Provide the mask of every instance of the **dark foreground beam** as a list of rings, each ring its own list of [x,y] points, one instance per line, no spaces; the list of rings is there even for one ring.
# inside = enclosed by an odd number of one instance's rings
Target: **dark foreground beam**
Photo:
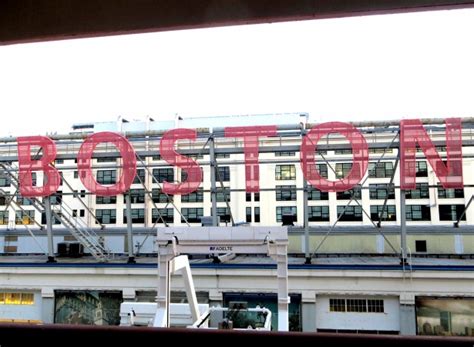
[[[100,36],[130,33],[134,33],[252,23],[263,23],[283,21],[374,14],[470,7],[474,6],[474,1],[464,0],[302,0],[124,0],[1,0],[0,5],[0,44],[8,44],[38,41]]]
[[[205,345],[210,346],[316,346],[320,347],[333,346],[395,347],[472,347],[474,339],[470,338],[426,337],[407,337],[372,335],[287,333],[242,331],[179,329],[159,329],[155,328],[70,326],[60,325],[43,325],[33,326],[2,324],[0,328],[0,343],[2,347],[31,346],[93,346],[100,343],[107,346],[148,346],[169,344],[175,346]]]

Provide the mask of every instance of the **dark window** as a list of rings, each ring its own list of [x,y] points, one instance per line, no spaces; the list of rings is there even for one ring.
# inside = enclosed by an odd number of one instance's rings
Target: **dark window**
[[[143,189],[130,189],[130,193],[129,191],[131,202],[132,204],[139,203],[144,203],[145,201],[145,190]]]
[[[131,215],[132,223],[144,223],[145,221],[145,210],[143,209],[131,209]],[[125,208],[123,211],[123,223],[127,223],[127,211]]]
[[[295,206],[280,206],[276,207],[276,221],[278,222],[282,222],[282,215],[292,215],[293,217],[293,221],[297,222],[297,207]]]
[[[275,179],[278,180],[295,180],[296,178],[296,170],[295,165],[276,165],[275,170]]]
[[[157,210],[158,209],[152,209],[152,219],[153,223],[163,223],[163,219],[166,223],[173,223],[174,221],[174,209],[172,208],[161,208]],[[160,217],[161,214],[161,219]]]
[[[344,299],[330,299],[329,305],[330,309],[330,312],[345,312],[346,310],[346,300]]]
[[[370,183],[369,188],[370,199],[383,199],[383,200],[387,198],[390,199],[395,199],[395,192],[392,186],[389,189],[389,184],[371,184]]]
[[[222,189],[223,188],[217,188],[216,196],[217,200],[217,202],[230,202],[231,198],[231,195],[229,190],[224,188],[224,192]],[[212,194],[211,196],[211,201],[213,201]]]
[[[427,252],[427,241],[425,240],[415,240],[415,251],[418,252]]]
[[[246,221],[247,223],[251,223],[252,221],[252,208],[250,207],[246,207]]]
[[[464,205],[457,204],[459,205],[439,205],[439,217],[441,221],[456,221],[460,218],[463,213],[465,209]],[[466,220],[466,214],[464,214],[461,220]]]
[[[347,176],[351,170],[352,168],[352,163],[336,163],[336,170],[335,168],[336,174],[336,178],[343,178]]]
[[[181,211],[182,215],[186,218],[189,223],[200,223],[203,216],[203,208],[182,208]],[[180,222],[185,223],[184,219],[182,217]]]
[[[226,166],[219,166],[218,169],[218,171],[216,171],[216,179],[217,181],[228,182],[230,181],[230,167]]]
[[[393,163],[391,162],[370,162],[368,172],[369,170],[369,178],[387,178],[392,176],[393,174]]]
[[[84,209],[80,209],[79,211],[80,215],[80,217],[85,217],[85,210]]]
[[[11,183],[10,178],[4,174],[3,173],[0,177],[0,187],[9,187]]]
[[[464,190],[462,189],[445,189],[440,187],[439,189],[438,187],[438,198],[464,198]]]
[[[115,196],[96,196],[96,204],[116,204],[117,197]]]
[[[182,170],[181,173],[181,182],[183,182],[187,181],[188,177],[188,176],[187,172],[186,172]],[[201,170],[201,182],[203,181],[204,177],[204,175],[202,167],[200,168]]]
[[[352,154],[352,149],[336,149],[334,152],[334,154]]]
[[[152,199],[154,203],[166,203],[169,201],[173,201],[173,195],[168,195],[168,196],[161,191],[161,189],[152,189]],[[183,198],[185,196],[182,196],[182,200]]]
[[[174,182],[174,172],[173,168],[160,168],[156,169],[153,169],[153,175],[156,180],[160,183],[167,182],[171,183]]]
[[[57,191],[57,192],[50,196],[50,201],[52,205],[58,205],[62,203],[62,191]]]
[[[349,190],[341,192],[337,192],[336,195],[337,199],[340,200],[349,200],[353,197],[355,199],[361,199],[361,190],[360,186],[357,186]]]
[[[216,153],[215,155],[215,159],[217,159],[230,158],[230,154],[228,153]]]
[[[328,196],[328,192],[323,192],[320,190],[310,185],[308,185],[308,200],[311,201],[315,201],[328,200],[329,194]]]
[[[97,162],[102,162],[100,163],[109,162],[114,162],[114,163],[116,162],[116,158],[110,157],[99,157],[98,159],[97,157]]]
[[[64,164],[64,159],[56,159],[55,162],[55,164]]]
[[[152,156],[152,160],[155,161],[161,160],[161,155],[157,154],[159,155],[154,155]]]
[[[340,222],[349,221],[362,221],[362,208],[359,206],[337,206],[337,214]],[[339,219],[340,214],[343,213],[341,217]]]
[[[384,300],[376,299],[369,299],[368,301],[367,299],[368,312],[371,313],[384,313]]]
[[[254,200],[255,202],[259,202],[260,200],[260,193],[256,192],[258,193],[254,193]]]
[[[95,214],[98,221],[102,224],[115,224],[116,222],[116,210],[114,209],[97,209]]]
[[[255,223],[259,223],[260,221],[260,207],[254,207],[254,221]]]
[[[314,222],[324,222],[329,221],[329,207],[327,206],[312,206],[308,207],[308,220]]]
[[[97,182],[100,184],[114,184],[116,183],[116,179],[117,171],[115,170],[98,170],[97,173]]]
[[[406,205],[406,220],[409,221],[430,221],[431,217],[430,216],[430,207],[425,205]]]
[[[74,171],[74,179],[78,179],[79,177],[78,171]]]
[[[246,201],[248,202],[252,201],[252,193],[246,193]]]
[[[220,218],[220,222],[229,223],[231,219],[230,216],[230,210],[226,207],[218,207],[217,210],[217,216],[221,217]],[[212,215],[212,211],[211,209],[211,213]]]
[[[282,152],[275,152],[275,156],[277,157],[288,156],[295,156],[296,154],[296,152],[292,151],[284,151]]]
[[[395,205],[386,205],[385,208],[383,216],[380,219],[382,222],[383,220],[390,221],[396,221],[396,209]],[[379,216],[382,212],[383,205],[374,205],[370,207],[371,217],[372,221],[379,221]]]
[[[21,205],[27,206],[32,205],[32,201],[29,198],[23,197],[19,195],[17,195],[17,202],[20,206]]]
[[[54,225],[58,225],[62,223],[60,221],[54,214],[50,217],[52,217],[52,224]],[[41,223],[42,225],[46,225],[47,224],[46,217],[46,213],[44,212],[42,212],[41,217]]]
[[[322,178],[328,178],[328,168],[326,164],[316,164],[317,170],[318,168],[319,173]]]
[[[145,183],[145,169],[137,169],[136,171],[136,175],[134,179],[133,184],[140,184]]]
[[[427,177],[428,175],[427,166],[427,162],[425,161],[417,161],[416,164],[416,177]]]
[[[426,183],[417,183],[416,185],[416,189],[412,190],[406,190],[405,193],[406,199],[424,199],[424,198],[428,199],[429,197],[429,185]]]
[[[367,301],[364,299],[347,299],[347,312],[358,312],[360,313],[367,312]]]
[[[203,190],[204,189],[200,188],[198,190],[189,194],[181,196],[181,202],[186,203],[190,203],[203,202]]]
[[[275,194],[276,192],[276,201],[296,201],[296,185],[278,185],[277,184]]]

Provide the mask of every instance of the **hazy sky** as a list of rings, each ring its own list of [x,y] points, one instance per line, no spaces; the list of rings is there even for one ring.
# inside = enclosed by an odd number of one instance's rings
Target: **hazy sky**
[[[156,119],[170,119],[177,113],[183,116],[196,116],[296,112],[307,112],[317,120],[363,120],[384,118],[474,116],[474,9],[281,23],[157,33],[6,46],[0,47],[0,116],[3,121],[0,136],[35,134],[49,132],[67,133],[72,123],[114,120],[120,115],[130,119],[144,119],[148,114]]]

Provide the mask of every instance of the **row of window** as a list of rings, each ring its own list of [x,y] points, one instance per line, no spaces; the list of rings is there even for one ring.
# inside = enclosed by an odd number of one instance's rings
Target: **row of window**
[[[387,184],[370,184],[369,189],[370,199],[395,199],[395,190]],[[297,190],[296,185],[277,185],[275,193],[276,197],[276,201],[297,201]],[[429,191],[429,187],[427,183],[417,183],[416,189],[405,191],[406,199],[428,199],[430,196]],[[464,193],[463,189],[448,189],[438,188],[438,198],[464,198]],[[361,199],[361,191],[360,187],[356,187],[350,190],[336,193],[337,200]],[[204,196],[203,189],[199,188],[198,190],[190,194],[181,196],[181,202],[188,203],[198,203],[204,201]],[[308,198],[309,201],[319,201],[328,200],[329,196],[328,192],[323,192],[309,185]],[[173,200],[173,196],[162,193],[160,189],[152,189],[152,201],[156,203],[166,203]],[[131,203],[144,203],[146,194],[144,189],[130,189]],[[231,197],[230,191],[218,188],[216,195],[218,202],[231,202]],[[116,204],[117,200],[117,196],[96,196],[96,204]],[[51,196],[51,204],[60,204],[62,200],[62,191],[59,191]],[[16,202],[20,205],[32,205],[31,201],[18,195]],[[260,193],[253,193],[253,201],[257,202],[260,201]],[[252,193],[246,193],[246,201],[252,201]],[[6,205],[6,197],[0,197],[0,205]]]
[[[280,152],[276,152],[273,154],[277,157],[289,157],[296,156],[296,151],[282,151]],[[393,153],[393,149],[387,149],[371,148],[368,153]],[[110,157],[101,157],[96,159],[98,163],[110,162],[116,162],[118,158]],[[352,149],[340,149],[334,151],[334,154],[352,154]],[[230,158],[230,153],[216,153],[215,156],[216,159]],[[205,157],[201,154],[187,154],[187,156],[193,159],[202,159]],[[162,159],[161,155],[154,155],[151,160],[157,161]],[[64,164],[64,159],[56,159],[54,164]],[[317,150],[317,154],[327,155],[327,151],[323,150]],[[437,151],[446,151],[446,147],[437,147]],[[422,150],[418,148],[418,152]],[[75,163],[77,163],[77,159],[75,159]]]
[[[393,162],[385,162],[375,163],[371,162],[369,165],[369,178],[384,178],[393,176]],[[275,170],[275,180],[296,180],[296,167],[294,164],[282,165],[276,165]],[[156,168],[151,171],[155,181],[161,183],[166,182],[175,182],[174,168]],[[97,170],[96,179],[99,184],[115,184],[117,181],[117,170],[112,169],[110,170]],[[344,178],[352,169],[352,163],[336,163],[335,170],[336,178]],[[225,182],[230,182],[230,166],[219,166],[216,171],[216,179]],[[426,161],[418,161],[416,164],[416,177],[427,177],[427,165]],[[145,181],[145,169],[137,169],[135,178],[133,184],[139,184]],[[318,171],[321,177],[328,178],[328,166],[325,164],[317,164]],[[9,187],[11,183],[8,176],[0,177],[0,187]],[[181,173],[181,181],[187,180],[186,174],[183,170]],[[36,173],[33,173],[33,185],[36,185]],[[74,171],[74,179],[79,177],[78,171]],[[62,177],[60,184],[62,186]]]
[[[466,220],[465,209],[465,205],[439,205],[439,217],[440,221],[455,221],[459,219]],[[370,208],[370,216],[373,221],[396,221],[396,209],[395,205],[386,205],[385,208],[381,205],[372,205]],[[337,206],[337,215],[340,222],[356,221],[363,222],[363,212],[361,206]],[[406,205],[406,217],[407,221],[431,221],[430,207],[426,205]],[[311,222],[328,222],[330,219],[329,210],[329,206],[308,206],[308,220]],[[152,209],[152,218],[153,222],[162,223],[165,221],[171,224],[174,220],[174,208],[160,208],[158,209]],[[181,208],[182,217],[180,221],[185,222],[184,218],[191,223],[200,223],[201,219],[204,215],[204,208]],[[103,224],[116,224],[116,209],[97,209],[95,212],[96,218]],[[34,224],[34,219],[35,211],[31,210],[16,211],[15,216],[15,224]],[[293,221],[297,221],[297,206],[276,206],[276,222],[282,222],[282,215],[293,215]],[[246,222],[260,223],[260,207],[253,207],[254,214],[251,207],[246,207]],[[131,213],[132,223],[145,223],[145,209],[131,209]],[[230,222],[230,210],[226,207],[218,207],[217,212],[222,222]],[[8,224],[9,220],[9,211],[0,211],[0,224]],[[73,217],[84,217],[86,210],[73,210]],[[123,209],[123,223],[127,223],[126,209]],[[41,223],[46,225],[46,218],[44,213],[42,213]],[[60,224],[59,220],[53,217],[53,224]]]

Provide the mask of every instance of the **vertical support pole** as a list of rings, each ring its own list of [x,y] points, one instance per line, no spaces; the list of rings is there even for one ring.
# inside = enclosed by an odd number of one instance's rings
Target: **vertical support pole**
[[[53,219],[51,208],[51,200],[49,196],[44,198],[45,211],[46,219],[47,239],[48,241],[48,258],[47,262],[52,263],[56,262],[55,258],[54,247],[53,238],[52,221],[53,223],[52,217]]]
[[[303,177],[303,204],[304,224],[304,228],[305,260],[305,264],[311,264],[311,258],[309,244],[309,216],[308,195],[308,184],[307,180]]]
[[[135,259],[133,249],[134,248],[133,243],[132,224],[131,205],[131,201],[130,192],[129,192],[125,194],[126,204],[126,210],[125,210],[127,221],[127,233],[128,255],[128,259],[127,263],[135,263]]]
[[[157,305],[157,313],[156,313],[153,325],[155,327],[169,327],[170,319],[169,320],[170,286],[170,266],[169,262],[173,257],[169,244],[163,246],[159,246],[158,253],[158,278],[157,299],[156,297]]]
[[[215,145],[213,135],[209,140],[209,147],[211,175],[211,198],[212,206],[211,210],[212,218],[212,226],[218,226],[217,213],[217,201],[216,178],[216,167],[217,169],[215,158]]]
[[[400,217],[401,225],[400,224],[401,231],[401,256],[400,261],[401,265],[406,265],[408,264],[407,257],[407,241],[406,218],[406,212],[405,195],[405,191],[404,189],[400,189]]]
[[[289,310],[288,281],[288,266],[287,247],[287,243],[278,242],[275,244],[270,245],[270,256],[277,262],[278,302],[278,331],[289,331]]]

